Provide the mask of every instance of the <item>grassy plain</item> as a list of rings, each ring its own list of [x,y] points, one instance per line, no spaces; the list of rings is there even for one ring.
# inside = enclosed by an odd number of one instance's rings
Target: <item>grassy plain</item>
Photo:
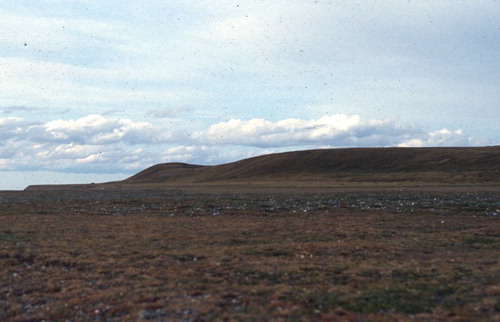
[[[278,193],[183,192],[165,189],[149,190],[0,192],[0,320],[10,321],[71,320],[285,320],[295,321],[376,320],[500,320],[500,207],[498,190],[485,192],[473,191],[377,191],[339,192],[284,190]]]

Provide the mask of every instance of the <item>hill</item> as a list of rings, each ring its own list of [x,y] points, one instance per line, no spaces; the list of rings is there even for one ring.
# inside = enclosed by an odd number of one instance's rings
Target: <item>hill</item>
[[[193,183],[229,183],[302,182],[364,182],[381,183],[410,182],[444,183],[453,184],[500,183],[499,175],[500,165],[500,146],[492,147],[444,148],[362,148],[326,149],[286,152],[255,157],[221,165],[203,166],[180,163],[168,163],[155,165],[121,182],[125,184],[152,184],[171,185]]]
[[[225,187],[232,191],[233,187],[262,189],[267,188],[316,188],[403,187],[437,187],[441,186],[462,187],[487,187],[495,189],[500,188],[500,146],[485,147],[407,148],[353,148],[306,150],[263,155],[221,165],[207,166],[179,163],[165,163],[152,166],[122,181],[97,184],[59,185],[31,185],[24,190],[68,190],[134,188],[167,188],[212,189]]]

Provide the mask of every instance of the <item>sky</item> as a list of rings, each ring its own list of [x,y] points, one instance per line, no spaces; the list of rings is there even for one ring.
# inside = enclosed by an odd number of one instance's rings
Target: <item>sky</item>
[[[183,162],[208,165],[225,163],[257,155],[286,151],[323,148],[357,147],[479,146],[500,144],[500,1],[412,0],[357,1],[271,0],[239,1],[212,0],[196,1],[181,0],[117,1],[70,0],[0,1],[0,190],[21,189],[32,183],[88,183],[123,179],[154,164],[166,162]]]

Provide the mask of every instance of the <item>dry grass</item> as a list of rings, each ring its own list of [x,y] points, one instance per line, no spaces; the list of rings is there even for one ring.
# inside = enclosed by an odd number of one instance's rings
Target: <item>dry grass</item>
[[[487,215],[481,205],[458,211],[456,207],[437,210],[416,209],[406,212],[393,209],[358,209],[347,204],[340,207],[306,206],[310,196],[279,195],[284,200],[293,199],[296,204],[302,202],[305,210],[272,210],[265,196],[245,195],[182,195],[169,199],[168,195],[91,199],[51,198],[27,194],[21,201],[3,200],[0,208],[0,320],[134,320],[138,319],[191,320],[380,320],[430,319],[500,320],[500,283],[499,262],[500,228],[498,216]]]

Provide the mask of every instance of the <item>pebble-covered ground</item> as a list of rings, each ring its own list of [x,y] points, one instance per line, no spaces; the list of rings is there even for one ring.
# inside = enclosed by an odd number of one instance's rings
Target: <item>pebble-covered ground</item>
[[[436,213],[463,211],[492,216],[500,216],[500,194],[488,192],[449,193],[409,192],[374,193],[370,192],[329,193],[240,193],[194,194],[171,190],[141,190],[114,190],[102,191],[88,190],[61,192],[15,193],[0,195],[0,210],[9,208],[14,205],[19,206],[31,213],[50,213],[67,210],[77,213],[108,215],[152,213],[160,215],[215,215],[222,211],[257,211],[271,213],[303,212],[336,209],[368,210],[375,209],[406,213],[421,211]]]
[[[0,192],[0,320],[10,321],[73,320],[164,320],[169,321],[246,320],[483,320],[500,320],[500,194],[493,192],[471,192],[449,193],[428,192],[230,193],[192,193],[159,190],[138,190],[27,192]]]

